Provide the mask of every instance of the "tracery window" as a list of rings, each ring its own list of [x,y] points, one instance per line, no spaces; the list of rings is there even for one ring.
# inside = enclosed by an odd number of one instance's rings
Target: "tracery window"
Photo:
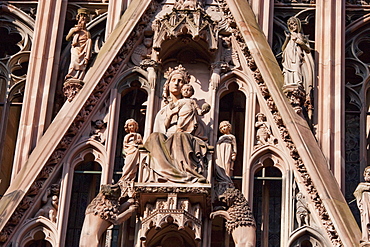
[[[68,220],[67,236],[65,246],[78,246],[79,244],[80,234],[84,219],[86,209],[88,205],[92,200],[98,193],[100,189],[101,177],[101,166],[96,162],[87,160],[93,160],[91,153],[85,156],[85,161],[78,165],[76,167],[74,171],[69,213]]]
[[[7,5],[3,5],[0,11],[1,18],[0,23],[0,37],[3,37],[0,41],[0,177],[1,181],[0,188],[0,198],[5,191],[10,183],[12,171],[12,166],[17,138],[20,117],[22,106],[26,74],[28,67],[28,63],[32,41],[33,27],[33,19],[26,17],[25,13],[13,6]]]
[[[232,126],[232,132],[235,136],[237,141],[237,154],[234,166],[233,176],[232,177],[235,184],[241,188],[241,181],[243,170],[243,155],[244,143],[245,121],[245,112],[246,98],[243,92],[238,91],[239,86],[235,83],[229,84],[229,90],[224,93],[220,98],[219,113],[219,122],[226,120],[230,122]],[[217,135],[222,135],[219,131]]]
[[[279,169],[272,166],[274,162],[270,159],[266,159],[262,168],[255,173],[254,182],[254,188],[253,211],[257,226],[256,230],[257,246],[267,247],[280,246],[281,221],[282,199],[282,175]]]

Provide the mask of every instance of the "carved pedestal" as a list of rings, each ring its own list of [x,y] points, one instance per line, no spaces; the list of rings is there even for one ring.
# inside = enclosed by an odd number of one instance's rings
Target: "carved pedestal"
[[[304,87],[300,84],[288,84],[290,85],[286,85],[283,87],[283,91],[286,97],[288,98],[296,113],[300,115],[302,114],[302,107],[304,106],[306,99],[306,93]]]
[[[202,238],[201,234],[204,218],[208,218],[209,212],[205,212],[205,208],[209,208],[211,190],[210,185],[206,186],[178,187],[171,187],[167,184],[162,186],[161,185],[145,186],[136,185],[135,188],[139,199],[140,209],[140,213],[142,217],[140,233],[140,239],[145,246],[161,246],[165,241],[177,242],[182,244],[186,243],[196,247]]]
[[[68,101],[71,102],[84,85],[83,81],[82,81],[78,79],[71,78],[65,80],[63,87],[64,96],[66,96]]]

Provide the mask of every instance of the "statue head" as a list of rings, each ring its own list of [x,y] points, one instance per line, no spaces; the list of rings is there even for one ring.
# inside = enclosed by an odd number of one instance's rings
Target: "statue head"
[[[287,24],[289,31],[294,32],[300,33],[302,30],[301,26],[301,22],[299,18],[293,16],[288,19]]]
[[[266,117],[263,113],[259,113],[256,115],[257,121],[266,121]]]
[[[370,182],[370,166],[366,166],[368,167],[365,167],[363,175],[364,176],[364,180],[367,182]]]
[[[232,127],[230,123],[228,122],[230,121],[222,121],[219,126],[219,129],[222,134],[230,134],[232,129]]]
[[[89,21],[89,12],[87,8],[81,8],[77,10],[77,14],[76,18],[78,21],[78,25],[81,25],[85,27],[87,22]]]
[[[185,84],[182,86],[181,93],[184,98],[189,98],[194,95],[194,89],[192,85],[189,84]]]
[[[165,78],[167,79],[164,85],[163,92],[163,98],[166,105],[170,102],[175,101],[178,99],[182,98],[181,91],[182,87],[184,84],[188,84],[190,81],[190,76],[186,69],[180,64],[180,65],[174,68],[169,68],[167,72],[165,74]]]
[[[128,119],[125,123],[125,124],[124,128],[127,133],[136,133],[138,130],[138,125],[137,121],[136,121],[133,119]]]

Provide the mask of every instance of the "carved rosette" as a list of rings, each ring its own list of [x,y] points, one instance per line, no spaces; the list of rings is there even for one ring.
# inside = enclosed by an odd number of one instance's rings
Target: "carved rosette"
[[[84,84],[81,80],[70,78],[72,79],[67,79],[64,83],[63,88],[64,96],[68,98],[66,99],[70,102],[72,101],[77,94],[82,88]]]
[[[157,230],[162,228],[162,226],[168,223],[172,223],[178,225],[178,230],[182,230],[188,225],[194,233],[196,242],[197,241],[201,240],[202,218],[202,210],[199,203],[192,204],[188,198],[178,198],[178,193],[167,193],[167,199],[157,199],[154,205],[148,203],[145,205],[145,209],[142,222],[142,227],[140,239],[143,241],[147,241],[147,234],[149,230],[154,226]]]

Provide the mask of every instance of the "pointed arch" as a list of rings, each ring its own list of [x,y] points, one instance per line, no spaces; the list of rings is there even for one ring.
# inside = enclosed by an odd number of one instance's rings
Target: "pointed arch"
[[[282,151],[271,145],[260,147],[251,157],[250,168],[249,172],[250,176],[249,199],[254,213],[257,225],[262,226],[257,228],[257,243],[264,246],[270,244],[285,246],[285,242],[288,238],[290,228],[289,224],[292,207],[289,198],[291,198],[292,190],[293,173],[290,167],[289,162]],[[285,230],[280,226],[285,226]],[[278,210],[271,211],[273,208]],[[280,216],[285,215],[285,217]]]
[[[74,236],[77,232],[70,227],[72,220],[70,216],[72,213],[76,214],[80,217],[84,217],[84,210],[80,213],[75,212],[76,207],[72,205],[80,205],[79,208],[85,208],[96,195],[99,191],[99,188],[102,183],[107,183],[106,179],[108,176],[109,168],[109,164],[107,164],[107,155],[104,147],[98,142],[94,140],[84,140],[74,145],[73,149],[68,154],[63,165],[63,172],[62,176],[66,179],[62,180],[59,213],[62,217],[59,221],[59,226],[62,232],[60,242],[69,246],[78,245],[78,242],[65,242],[68,241],[78,241],[79,236]],[[78,220],[76,224],[82,224],[84,218]],[[85,192],[86,196],[73,196],[74,194],[78,195]],[[83,226],[76,225],[77,229],[79,229]],[[84,184],[75,185],[79,182]]]
[[[43,217],[39,217],[31,220],[25,223],[19,230],[17,236],[13,242],[14,246],[28,246],[32,241],[37,240],[41,240],[41,239],[45,240],[51,244],[51,246],[58,246],[58,232],[57,228],[55,224],[49,220]],[[44,237],[40,239],[43,233]],[[40,237],[40,233],[42,233],[41,235]]]
[[[301,247],[301,243],[304,241],[308,242],[312,244],[312,246],[319,247],[330,246],[331,244],[332,243],[328,243],[327,239],[322,236],[320,232],[319,232],[313,228],[308,226],[307,226],[300,228],[295,231],[292,233],[288,242],[288,246],[291,247]]]

